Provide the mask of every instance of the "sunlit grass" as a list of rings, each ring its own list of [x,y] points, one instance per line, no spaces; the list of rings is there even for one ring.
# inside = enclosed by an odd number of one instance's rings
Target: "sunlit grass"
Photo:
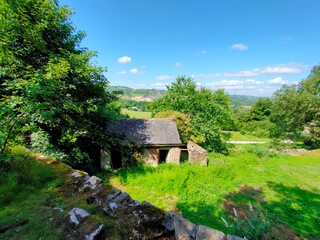
[[[123,114],[128,114],[130,118],[151,118],[151,112],[144,112],[134,111],[126,109],[123,108],[121,111]]]
[[[244,135],[239,132],[230,132],[231,134],[230,141],[251,141],[266,142],[270,142],[273,141],[269,138],[262,138],[246,134]]]
[[[125,189],[132,197],[141,201],[146,200],[168,211],[178,211],[194,223],[206,225],[220,230],[227,231],[220,217],[228,218],[224,204],[228,201],[234,201],[238,206],[243,206],[250,202],[268,214],[272,223],[276,226],[281,223],[286,225],[297,234],[311,239],[320,236],[319,214],[320,204],[320,193],[319,189],[320,183],[320,157],[316,154],[308,156],[299,156],[295,157],[285,156],[270,152],[265,147],[247,146],[242,150],[233,150],[229,156],[213,153],[209,154],[209,166],[205,167],[183,164],[179,166],[163,164],[156,168],[141,166],[135,168],[120,170],[112,180],[114,184]]]

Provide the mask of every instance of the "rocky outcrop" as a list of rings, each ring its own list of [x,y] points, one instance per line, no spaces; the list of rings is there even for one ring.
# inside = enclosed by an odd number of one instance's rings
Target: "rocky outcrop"
[[[221,232],[201,225],[199,226],[192,223],[179,215],[167,213],[147,202],[140,202],[131,198],[129,194],[109,185],[103,183],[100,178],[93,176],[90,177],[86,172],[74,171],[69,175],[70,179],[69,183],[74,191],[80,194],[84,194],[88,204],[94,204],[117,224],[113,227],[118,229],[117,239],[144,239],[191,240],[231,239],[235,240],[242,239],[232,236],[228,236]],[[66,215],[63,224],[63,239],[84,239],[88,240],[99,239],[100,234],[105,234],[108,230],[103,222],[98,221],[94,218],[91,218],[89,213],[83,209],[75,207]]]

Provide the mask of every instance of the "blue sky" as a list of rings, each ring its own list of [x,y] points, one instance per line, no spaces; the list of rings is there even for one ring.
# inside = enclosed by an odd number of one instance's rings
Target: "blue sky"
[[[120,85],[135,88],[150,88],[165,89],[165,85],[174,81],[176,77],[180,75],[191,76],[198,85],[213,89],[224,88],[229,94],[239,94],[261,96],[269,96],[283,84],[295,83],[307,77],[313,66],[320,64],[320,0],[314,0],[196,0],[63,0],[59,5],[66,5],[74,9],[75,13],[71,19],[77,29],[85,31],[88,36],[82,41],[82,46],[98,52],[97,64],[108,68],[106,75],[111,85]]]

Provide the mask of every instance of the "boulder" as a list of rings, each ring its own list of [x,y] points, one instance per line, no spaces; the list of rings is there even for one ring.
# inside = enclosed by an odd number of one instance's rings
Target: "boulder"
[[[89,215],[89,213],[83,209],[79,208],[73,208],[68,214],[70,222],[75,223],[73,224],[78,225],[86,219]]]
[[[208,227],[200,225],[197,232],[196,236],[196,240],[223,240],[225,239],[225,235],[224,233],[217,230],[212,229]]]
[[[198,227],[194,224],[179,215],[175,215],[174,218],[175,239],[176,240],[195,240],[196,238],[196,234],[198,230]]]

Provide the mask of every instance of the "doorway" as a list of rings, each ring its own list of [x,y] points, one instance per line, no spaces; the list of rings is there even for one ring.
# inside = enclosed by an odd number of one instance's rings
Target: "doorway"
[[[159,156],[159,163],[163,163],[166,162],[167,157],[169,152],[169,150],[164,149],[166,150],[161,149],[163,150],[160,149]]]
[[[112,168],[114,169],[118,169],[122,167],[122,156],[120,152],[115,150],[112,150],[111,153]]]

